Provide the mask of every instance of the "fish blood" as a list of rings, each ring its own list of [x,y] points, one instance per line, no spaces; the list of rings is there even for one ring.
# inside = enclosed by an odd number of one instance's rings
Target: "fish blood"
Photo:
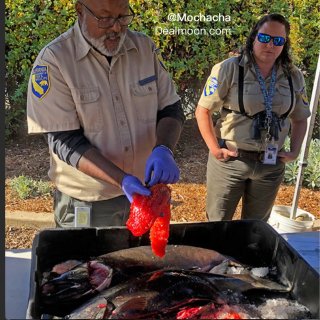
[[[141,236],[150,230],[150,234],[151,246],[154,253],[155,254],[161,257],[165,255],[165,249],[169,235],[170,213],[170,209],[171,189],[165,184],[156,184],[150,188],[151,194],[150,196],[143,196],[136,193],[133,197],[133,201],[131,205],[129,218],[126,224],[128,229],[131,231],[134,236]]]

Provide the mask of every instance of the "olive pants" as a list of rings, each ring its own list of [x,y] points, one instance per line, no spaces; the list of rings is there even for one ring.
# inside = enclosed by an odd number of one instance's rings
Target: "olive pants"
[[[91,213],[90,216],[90,227],[97,227],[118,226],[125,225],[128,218],[129,217],[130,203],[125,196],[121,196],[108,200],[89,202],[79,200],[71,197],[55,189],[54,200],[54,215],[56,226],[57,227],[67,228],[75,226],[75,207],[77,206],[90,208]]]
[[[284,175],[285,169],[285,164],[278,159],[276,165],[268,165],[264,164],[258,160],[244,158],[230,158],[227,162],[222,162],[216,159],[213,155],[209,154],[207,166],[207,195],[206,208],[208,221],[232,220],[236,208],[241,197],[242,197],[242,206],[241,219],[258,219],[267,221],[271,213],[272,207]]]

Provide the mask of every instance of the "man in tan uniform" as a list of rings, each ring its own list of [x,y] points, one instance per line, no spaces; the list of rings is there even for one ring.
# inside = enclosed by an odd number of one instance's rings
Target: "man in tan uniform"
[[[305,84],[302,72],[292,64],[290,56],[289,23],[280,14],[270,14],[261,18],[253,28],[241,56],[230,58],[217,64],[213,67],[198,104],[196,115],[200,131],[209,149],[207,169],[207,214],[209,220],[232,220],[238,201],[242,198],[241,219],[255,219],[268,220],[285,171],[285,163],[293,160],[298,156],[307,126],[307,119],[310,115],[308,101],[306,97]],[[291,128],[291,140],[290,150],[283,150],[283,144]],[[215,125],[212,121],[211,115],[216,111],[220,111],[221,116]]]
[[[28,93],[28,133],[47,133],[51,159],[49,176],[57,188],[54,201],[56,225],[61,227],[123,225],[127,220],[130,203],[134,193],[149,195],[150,191],[142,182],[150,186],[159,183],[176,183],[179,177],[179,171],[174,160],[172,152],[180,135],[184,117],[180,101],[168,73],[159,61],[154,43],[146,35],[131,31],[127,28],[134,18],[134,14],[127,0],[112,1],[90,0],[76,3],[78,19],[73,27],[43,48],[35,61],[30,78]]]

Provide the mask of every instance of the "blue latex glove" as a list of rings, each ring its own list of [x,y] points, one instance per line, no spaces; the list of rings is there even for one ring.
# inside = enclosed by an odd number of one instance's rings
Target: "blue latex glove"
[[[152,193],[149,189],[142,185],[141,181],[136,177],[131,175],[126,175],[123,179],[121,185],[123,191],[127,197],[131,204],[133,200],[133,194],[137,193],[138,194],[148,196]]]
[[[166,183],[164,184],[172,183],[176,183],[179,179],[180,173],[172,154],[171,150],[165,146],[160,145],[153,149],[152,153],[147,160],[145,172],[145,182],[148,186],[152,186],[158,183]]]

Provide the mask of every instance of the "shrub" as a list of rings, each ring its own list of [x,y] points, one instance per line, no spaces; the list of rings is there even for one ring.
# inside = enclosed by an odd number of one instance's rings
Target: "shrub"
[[[17,194],[19,198],[23,199],[34,198],[40,196],[50,196],[52,192],[52,187],[51,183],[47,182],[41,180],[37,181],[23,175],[21,175],[21,176],[13,178],[9,183],[11,188],[13,192]]]
[[[320,189],[320,139],[314,139],[310,142],[307,162],[307,166],[304,168],[303,175],[302,185],[312,189]],[[284,179],[284,183],[291,185],[297,184],[297,178],[299,170],[299,166],[300,156],[295,161],[287,163],[285,173]],[[288,138],[285,142],[285,149],[288,150],[290,145],[290,139]]]
[[[318,37],[319,23],[318,0],[291,0],[287,1],[277,0],[258,0],[254,1],[220,0],[215,1],[203,0],[180,1],[174,0],[131,0],[130,3],[137,15],[131,27],[150,35],[161,50],[165,60],[165,64],[175,82],[183,103],[185,114],[193,116],[195,108],[205,82],[213,65],[218,62],[229,57],[243,45],[253,24],[265,13],[278,12],[289,18],[291,25],[292,51],[296,63],[305,74],[308,94],[310,98],[318,56]],[[26,90],[32,64],[41,48],[71,26],[76,18],[73,1],[63,0],[32,0],[28,1],[16,0],[6,0],[5,28],[6,36],[6,92],[10,102],[9,112],[20,115],[17,110],[25,110]],[[185,14],[191,16],[203,15],[230,16],[232,21],[216,21],[212,22],[200,21],[169,21],[168,13]],[[160,26],[169,30],[199,30],[198,34],[185,32],[179,34],[159,33]],[[7,121],[11,121],[17,117],[8,115]],[[216,34],[210,34],[210,29],[215,30]],[[223,33],[223,29],[232,31]],[[206,34],[200,33],[204,29]]]

